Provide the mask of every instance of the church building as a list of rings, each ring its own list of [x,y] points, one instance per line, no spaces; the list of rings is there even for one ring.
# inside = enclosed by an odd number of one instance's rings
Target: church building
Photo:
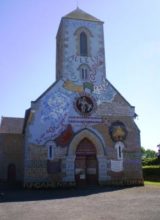
[[[26,112],[23,122],[23,127],[19,135],[22,140],[20,142],[22,151],[21,158],[23,161],[21,179],[26,187],[35,187],[39,188],[44,187],[71,186],[102,185],[143,185],[143,180],[141,164],[140,131],[134,121],[136,116],[135,109],[115,88],[106,78],[104,36],[103,29],[103,22],[95,17],[78,8],[62,18],[57,32],[56,43],[56,82],[51,85],[47,90],[34,101],[31,102],[31,106]],[[1,148],[3,141],[0,133],[0,157],[4,155]],[[15,169],[19,169],[15,164]]]

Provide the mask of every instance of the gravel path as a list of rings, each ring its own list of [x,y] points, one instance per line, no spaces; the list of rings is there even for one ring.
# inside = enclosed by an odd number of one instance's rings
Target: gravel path
[[[107,188],[75,189],[62,190],[36,191],[23,190],[7,191],[3,193],[5,193],[4,198],[1,199],[0,204],[0,220],[52,220],[120,220],[160,220],[160,187],[152,186],[146,186],[144,187],[136,187],[123,189]]]

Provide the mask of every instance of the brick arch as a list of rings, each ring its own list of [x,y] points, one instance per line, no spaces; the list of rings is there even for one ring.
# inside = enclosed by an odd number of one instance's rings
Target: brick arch
[[[96,147],[97,156],[104,156],[105,152],[104,154],[104,147],[101,141],[97,135],[93,132],[87,129],[85,129],[81,131],[75,135],[71,142],[69,146],[68,152],[68,156],[74,156],[76,154],[76,150],[79,143],[86,138],[93,143],[94,143],[95,149]]]
[[[89,38],[90,35],[90,37],[94,37],[93,36],[91,32],[88,28],[81,26],[83,27],[79,27],[74,33],[74,35],[78,35],[82,32],[85,32]]]
[[[95,147],[93,142],[92,142],[87,138],[85,138],[81,140],[78,145],[76,149],[76,156],[79,155],[83,155],[81,154],[88,155],[95,155],[97,154],[96,147]]]

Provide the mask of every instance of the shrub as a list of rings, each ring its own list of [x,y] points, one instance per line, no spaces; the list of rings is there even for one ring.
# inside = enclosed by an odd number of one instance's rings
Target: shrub
[[[152,166],[144,166],[143,169],[143,174],[144,180],[153,181],[160,181],[160,165],[156,165]]]
[[[160,165],[160,158],[145,158],[143,159],[142,160],[142,164],[143,166],[156,165]]]

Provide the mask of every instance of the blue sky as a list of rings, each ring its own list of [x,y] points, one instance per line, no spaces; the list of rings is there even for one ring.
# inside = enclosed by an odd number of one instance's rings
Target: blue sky
[[[106,73],[109,80],[129,102],[132,105],[136,107],[136,112],[139,116],[136,122],[141,131],[141,145],[146,148],[150,148],[157,151],[157,146],[160,142],[160,96],[160,73],[159,75],[160,66],[160,0],[79,0],[79,7],[85,11],[104,21],[105,46],[106,60]],[[58,27],[61,17],[67,14],[76,8],[77,4],[76,0],[0,0],[0,77],[1,81],[0,88],[0,116],[24,117],[25,109],[30,108],[30,102],[35,100],[42,93],[55,81],[55,40]]]

